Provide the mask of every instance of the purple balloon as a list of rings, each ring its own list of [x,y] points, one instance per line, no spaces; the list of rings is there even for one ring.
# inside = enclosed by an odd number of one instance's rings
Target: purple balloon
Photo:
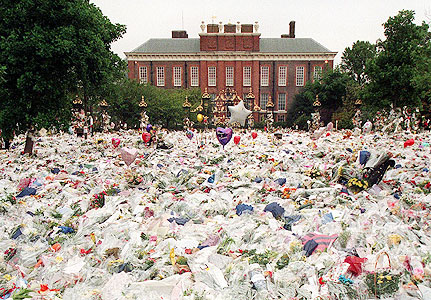
[[[187,130],[186,135],[190,140],[193,138],[194,134],[191,130]]]
[[[149,132],[152,130],[152,125],[150,124],[148,124],[146,128],[146,131]]]
[[[233,132],[231,128],[225,128],[217,127],[216,131],[216,135],[218,140],[223,146],[223,147],[231,140]]]

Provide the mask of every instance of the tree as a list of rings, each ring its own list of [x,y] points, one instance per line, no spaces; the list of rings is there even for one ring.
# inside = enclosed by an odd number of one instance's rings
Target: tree
[[[361,86],[365,84],[368,80],[366,72],[366,65],[375,58],[376,54],[376,46],[366,41],[356,41],[352,46],[352,48],[348,47],[344,50],[340,67],[342,71],[346,73]]]
[[[166,128],[177,128],[177,124],[182,124],[185,113],[182,107],[186,95],[193,107],[197,106],[196,104],[201,95],[200,89],[174,89],[168,90],[162,89],[152,86],[145,86],[145,92],[148,105],[147,111],[151,123],[162,125]]]
[[[331,121],[332,114],[340,108],[343,104],[343,99],[346,94],[346,88],[352,81],[347,74],[341,72],[339,68],[338,68],[324,72],[321,81],[308,82],[299,94],[295,95],[295,96],[292,104],[288,110],[287,117],[288,126],[297,125],[302,129],[306,129],[306,121],[311,119],[311,114],[314,110],[312,105],[317,95],[319,95],[319,100],[321,103],[320,113],[321,111],[321,118],[324,123]]]
[[[104,99],[109,103],[108,111],[114,123],[118,123],[120,121],[127,124],[129,129],[130,128],[138,127],[140,118],[140,109],[139,105],[143,91],[143,86],[135,80],[131,80],[127,78],[123,78],[123,79],[109,85],[107,87],[104,92]]]
[[[4,77],[6,68],[4,66],[0,66],[0,84],[4,82]]]
[[[368,75],[371,83],[367,86],[365,95],[367,102],[382,107],[387,107],[392,104],[394,106],[421,106],[424,89],[430,89],[419,82],[418,75],[422,67],[421,63],[423,55],[429,54],[430,40],[429,26],[424,21],[421,26],[414,24],[414,11],[402,10],[394,17],[390,17],[384,25],[384,32],[386,39],[377,43],[378,52],[376,58],[369,64]]]
[[[79,90],[86,96],[97,90],[98,86],[113,78],[114,70],[120,70],[123,65],[119,57],[110,50],[110,44],[124,34],[125,26],[111,23],[98,8],[87,0],[24,0],[22,1],[2,1],[0,8],[0,65],[5,66],[6,70],[0,92],[0,125],[5,139],[11,139],[15,133],[21,133],[33,128],[38,129],[42,127],[57,126],[55,127],[67,126],[70,117],[71,99]]]
[[[291,127],[296,126],[302,130],[307,130],[307,121],[311,120],[311,113],[314,111],[312,106],[313,102],[314,93],[309,91],[307,88],[311,85],[307,83],[303,91],[295,95],[293,99],[292,104],[287,111],[287,126]]]
[[[140,84],[138,81],[126,78],[123,79],[107,86],[104,92],[104,97],[109,105],[108,110],[113,122],[118,122],[127,123],[129,128],[135,128],[139,126],[141,109],[139,106],[142,96],[144,97],[147,107],[145,110],[149,118],[150,124],[157,124],[170,129],[177,128],[177,124],[182,124],[185,114],[182,105],[187,95],[189,101],[194,107],[198,105],[201,93],[200,89],[174,89],[168,90],[149,85]]]
[[[314,82],[314,85],[316,85],[316,90],[319,95],[320,102],[322,103],[322,108],[327,109],[333,112],[338,109],[343,105],[342,99],[346,94],[346,88],[351,79],[337,67],[333,70],[330,70],[324,73],[322,79],[318,82]]]

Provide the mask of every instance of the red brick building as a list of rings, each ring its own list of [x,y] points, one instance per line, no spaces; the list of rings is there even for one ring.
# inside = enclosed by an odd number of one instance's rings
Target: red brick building
[[[222,90],[227,88],[234,89],[240,98],[245,100],[245,96],[251,89],[255,97],[255,101],[262,110],[259,120],[263,118],[267,103],[271,100],[274,104],[275,121],[285,121],[287,109],[292,102],[294,95],[299,92],[308,80],[314,80],[320,77],[323,70],[327,68],[333,68],[333,62],[336,52],[332,52],[311,38],[295,38],[295,21],[290,22],[289,34],[285,34],[278,38],[261,38],[258,32],[258,24],[206,24],[202,23],[199,38],[188,38],[186,31],[172,31],[172,39],[151,39],[130,52],[125,52],[128,62],[129,78],[134,78],[142,82],[165,88],[187,88],[200,87],[203,92],[206,88],[213,99]]]

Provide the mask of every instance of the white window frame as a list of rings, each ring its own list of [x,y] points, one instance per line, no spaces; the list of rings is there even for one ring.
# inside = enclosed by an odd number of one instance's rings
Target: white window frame
[[[280,66],[279,69],[278,86],[286,86],[287,84],[287,66]]]
[[[265,111],[267,109],[267,105],[269,100],[269,93],[261,93],[260,96],[260,106],[261,110]]]
[[[287,97],[286,93],[279,93],[278,96],[277,107],[279,111],[285,111],[286,109],[286,101],[287,103],[286,99]],[[280,103],[284,103],[283,104],[283,107],[280,106]],[[284,99],[282,99],[281,96],[282,95],[284,95]],[[284,101],[280,102],[281,99]]]
[[[321,80],[322,76],[323,69],[322,66],[314,66],[313,79],[316,80]]]
[[[304,66],[299,66],[297,67],[296,68],[296,86],[304,86],[305,80],[304,79],[305,74],[305,70]]]
[[[199,87],[199,68],[196,66],[192,66],[190,70],[191,78],[191,86],[197,87],[198,85]]]
[[[285,115],[278,115],[277,117],[277,121],[280,122],[285,122]]]
[[[182,85],[182,68],[177,66],[174,66],[173,69],[173,76],[174,82],[173,82],[175,87],[181,87]]]
[[[156,75],[157,83],[156,81],[157,86],[165,86],[165,74],[164,67],[157,67],[156,70]]]
[[[243,67],[243,86],[251,86],[251,67],[249,66],[245,67]]]
[[[216,68],[215,66],[212,66],[208,67],[208,86],[216,86],[217,82],[216,73]]]
[[[226,69],[226,86],[234,86],[234,67],[230,66],[227,66]]]
[[[141,85],[143,82],[145,85],[148,81],[148,77],[147,68],[146,66],[142,66],[140,67],[139,68],[139,77]]]
[[[267,66],[261,66],[261,86],[269,86],[269,67]]]

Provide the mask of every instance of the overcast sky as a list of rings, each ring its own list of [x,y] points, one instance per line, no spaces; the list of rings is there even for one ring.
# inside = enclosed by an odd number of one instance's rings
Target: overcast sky
[[[274,1],[250,0],[245,1],[207,0],[196,1],[188,0],[165,1],[161,0],[148,1],[144,0],[90,0],[114,23],[126,24],[128,32],[118,41],[112,45],[112,50],[125,59],[124,52],[129,52],[151,38],[170,38],[172,30],[186,30],[190,38],[198,38],[201,22],[210,23],[214,20],[216,22],[250,24],[258,21],[261,38],[273,38],[289,32],[289,21],[296,20],[296,37],[303,37],[312,38],[330,50],[338,53],[335,62],[339,63],[342,53],[346,47],[351,47],[354,42],[358,40],[369,41],[373,43],[379,38],[383,38],[383,24],[390,16],[394,16],[402,9],[414,10],[416,23],[419,24],[423,21],[429,22],[431,17],[431,1],[427,0],[278,0]]]

